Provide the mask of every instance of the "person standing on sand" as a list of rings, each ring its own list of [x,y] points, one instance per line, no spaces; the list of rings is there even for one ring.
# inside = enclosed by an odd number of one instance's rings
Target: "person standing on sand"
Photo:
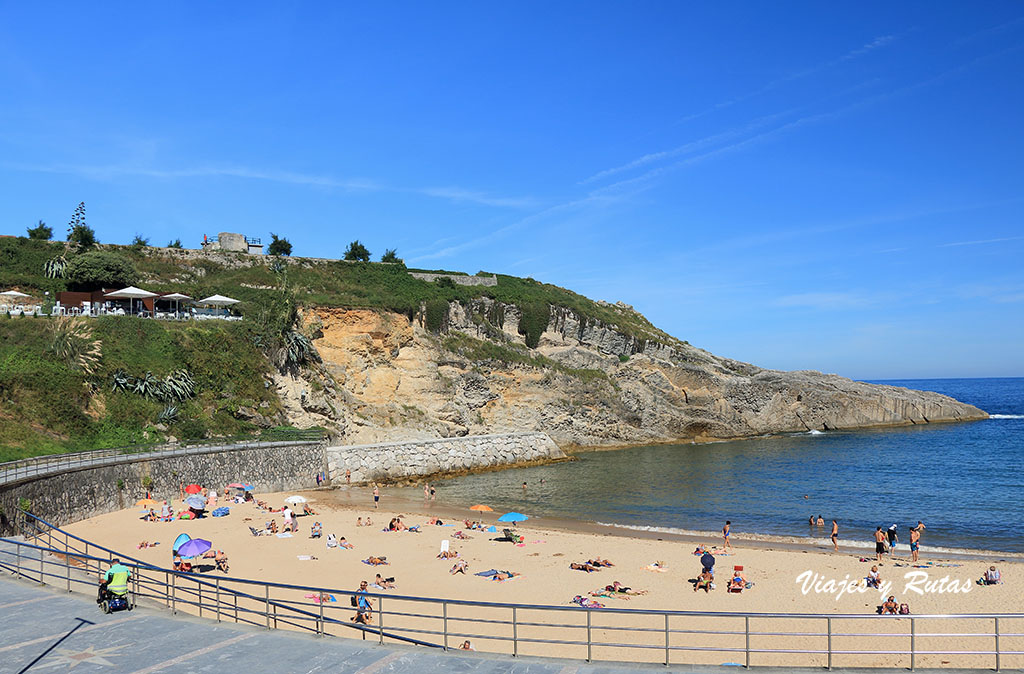
[[[890,557],[894,557],[896,548],[898,541],[897,525],[894,522],[887,531],[888,544]]]
[[[380,493],[378,485],[375,482],[373,492],[374,508],[377,510],[380,497]]]
[[[730,541],[731,525],[731,521],[727,521],[723,528],[724,550],[731,550]]]
[[[839,530],[837,520],[833,519],[832,522],[831,540],[833,544],[835,551],[838,551],[838,536]]]
[[[913,562],[919,561],[919,551],[920,529],[923,525],[919,525],[919,527],[910,529],[910,542],[911,558]]]
[[[429,483],[424,483],[424,487],[423,490],[424,494],[424,498],[426,501],[429,497],[430,491],[430,487]]]
[[[351,473],[350,469],[346,469],[345,474],[346,482],[347,484],[351,484]]]
[[[876,546],[876,560],[881,564],[886,547],[886,534],[882,531],[882,527],[878,526],[874,535]]]

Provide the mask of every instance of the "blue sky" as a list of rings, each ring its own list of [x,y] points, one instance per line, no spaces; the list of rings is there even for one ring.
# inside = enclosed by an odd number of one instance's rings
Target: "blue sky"
[[[177,237],[195,248],[203,235],[232,230],[269,239],[269,231],[288,237],[299,255],[336,257],[357,237],[376,255],[395,247],[411,266],[511,273],[568,287],[589,297],[631,303],[664,330],[718,354],[778,369],[816,369],[852,377],[1024,376],[1024,6],[1019,3],[503,3],[2,3],[0,7],[0,233],[19,234],[42,218],[62,235],[78,201],[87,202],[87,220],[103,242],[128,243],[137,232],[160,244]]]

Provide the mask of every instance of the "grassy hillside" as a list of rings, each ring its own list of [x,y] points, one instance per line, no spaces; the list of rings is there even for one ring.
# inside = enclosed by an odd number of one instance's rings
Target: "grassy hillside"
[[[678,341],[655,327],[640,314],[617,307],[598,303],[571,291],[531,279],[498,274],[498,286],[462,286],[414,279],[402,265],[282,258],[283,268],[276,271],[270,267],[278,258],[230,253],[203,255],[192,252],[183,259],[168,249],[125,246],[102,246],[131,260],[138,274],[138,284],[147,289],[180,291],[197,298],[219,292],[248,302],[240,307],[243,312],[258,304],[269,289],[285,283],[296,291],[301,304],[336,307],[379,308],[413,316],[422,306],[483,297],[518,306],[538,322],[545,321],[548,306],[569,308],[583,318],[616,327],[622,332],[640,339],[671,343]],[[50,258],[63,253],[70,259],[75,253],[65,251],[64,243],[31,241],[25,238],[0,238],[0,287],[19,286],[23,288],[54,291],[64,289],[64,281],[45,278],[42,265]]]
[[[55,318],[0,317],[0,461],[42,454],[152,442],[170,434],[182,439],[200,438],[209,433],[217,435],[239,435],[256,430],[254,426],[231,416],[239,406],[255,407],[266,401],[265,413],[273,414],[280,408],[274,388],[263,385],[272,367],[262,352],[253,346],[250,328],[242,324],[201,323],[181,324],[113,317],[77,321],[91,327],[91,340],[99,341],[99,358],[90,374],[53,351]],[[175,404],[178,410],[177,420],[166,422],[167,431],[156,430],[159,415],[169,403],[124,390],[111,390],[115,372],[122,371],[131,377],[144,377],[148,371],[158,380],[182,368],[190,372],[195,383],[195,396]]]

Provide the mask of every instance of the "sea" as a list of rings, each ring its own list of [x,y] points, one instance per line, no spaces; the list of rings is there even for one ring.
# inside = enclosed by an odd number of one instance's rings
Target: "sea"
[[[905,553],[911,526],[925,522],[922,552],[993,551],[1024,554],[1024,378],[876,380],[880,384],[937,392],[977,406],[991,415],[987,420],[853,431],[812,431],[704,444],[664,444],[576,454],[576,461],[466,475],[437,481],[438,503],[458,507],[484,503],[500,511],[517,511],[543,523],[544,518],[576,521],[623,529],[681,534],[705,533],[713,544],[719,542],[721,527],[730,520],[735,538],[826,545],[833,517],[838,521],[841,544],[873,549],[875,527],[895,524]],[[824,517],[825,527],[809,526],[809,517]],[[404,498],[416,498],[416,487],[408,487]]]

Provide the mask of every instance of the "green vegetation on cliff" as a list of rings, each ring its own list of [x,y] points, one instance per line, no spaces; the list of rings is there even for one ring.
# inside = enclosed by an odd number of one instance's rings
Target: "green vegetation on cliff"
[[[497,286],[470,286],[424,281],[412,277],[403,265],[296,258],[290,259],[232,253],[203,254],[196,251],[183,256],[178,250],[105,245],[100,248],[120,254],[133,263],[139,285],[150,290],[180,291],[198,298],[219,292],[248,302],[239,307],[244,312],[269,289],[281,285],[283,273],[274,269],[275,264],[284,266],[288,286],[296,291],[299,304],[331,307],[376,308],[414,316],[425,306],[439,307],[444,302],[464,302],[483,297],[522,308],[521,331],[533,347],[548,321],[549,307],[565,307],[585,320],[601,323],[640,340],[676,343],[676,339],[656,328],[639,313],[595,301],[566,289],[525,278],[497,274]],[[22,237],[0,239],[0,286],[18,285],[25,289],[66,290],[65,280],[46,278],[43,269],[46,261],[63,253],[71,263],[77,253],[60,242],[37,241]],[[437,311],[428,318],[429,328],[437,332]]]
[[[251,329],[244,324],[211,322],[178,324],[111,316],[91,320],[79,319],[77,324],[87,324],[92,342],[98,344],[100,356],[94,366],[84,368],[53,350],[53,335],[57,319],[0,317],[0,461],[42,454],[153,442],[169,434],[182,439],[196,439],[207,435],[238,435],[256,430],[255,426],[232,415],[241,406],[257,407],[266,401],[265,416],[275,414],[280,405],[273,387],[266,387],[272,364],[253,344]],[[112,387],[114,376],[120,371],[134,378],[144,378],[149,372],[156,380],[185,369],[195,382],[195,396],[175,403],[176,418],[160,418],[168,402]],[[164,433],[154,427],[162,421],[168,427]]]

